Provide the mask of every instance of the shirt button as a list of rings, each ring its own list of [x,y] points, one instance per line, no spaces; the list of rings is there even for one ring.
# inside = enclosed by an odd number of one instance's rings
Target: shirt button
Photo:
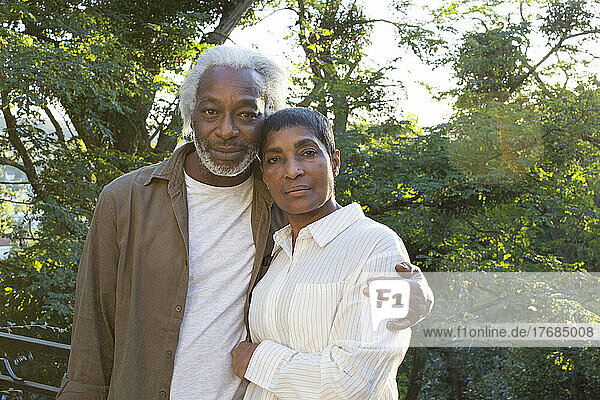
[[[159,396],[162,398],[166,398],[167,396],[166,390],[165,392],[164,390],[159,392]]]
[[[181,305],[177,305],[175,308],[176,312],[180,312],[182,311],[182,307]]]
[[[168,350],[166,353],[167,357],[170,357],[168,358],[172,357],[172,351]]]

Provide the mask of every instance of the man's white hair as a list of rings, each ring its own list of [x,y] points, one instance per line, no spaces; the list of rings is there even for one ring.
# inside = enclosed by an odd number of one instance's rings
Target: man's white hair
[[[180,88],[180,101],[179,106],[183,122],[183,132],[185,136],[193,135],[191,124],[196,102],[196,96],[197,88],[205,72],[209,69],[216,66],[223,66],[235,69],[250,69],[255,71],[261,76],[263,88],[262,95],[265,102],[265,116],[268,116],[276,111],[285,107],[287,84],[287,77],[277,64],[258,52],[253,50],[229,46],[216,46],[205,51],[200,57],[193,68],[186,77]]]

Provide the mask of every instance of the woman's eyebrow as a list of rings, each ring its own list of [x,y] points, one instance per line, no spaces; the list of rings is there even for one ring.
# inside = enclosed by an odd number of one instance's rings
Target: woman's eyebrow
[[[269,147],[264,151],[265,155],[267,153],[279,153],[283,152],[282,148],[280,147]]]
[[[305,139],[300,140],[294,144],[294,148],[297,149],[305,145],[310,144],[314,145],[318,147],[318,144],[313,140],[309,138],[305,138]],[[280,147],[269,147],[264,151],[265,155],[267,153],[279,153],[283,152],[282,148]]]
[[[296,149],[305,145],[310,144],[314,145],[318,147],[318,145],[314,140],[307,138],[300,140],[294,144],[294,146]]]

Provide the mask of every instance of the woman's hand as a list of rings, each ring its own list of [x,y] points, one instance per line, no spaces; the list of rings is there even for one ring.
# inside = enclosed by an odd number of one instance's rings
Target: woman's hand
[[[259,345],[257,344],[246,341],[242,341],[231,351],[232,357],[232,364],[235,375],[242,379],[243,379],[253,353],[257,346]]]

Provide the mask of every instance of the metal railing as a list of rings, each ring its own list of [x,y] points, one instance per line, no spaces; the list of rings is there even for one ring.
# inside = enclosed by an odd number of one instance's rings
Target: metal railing
[[[70,350],[70,345],[43,340],[19,335],[4,333],[0,332],[0,350],[4,350],[4,354],[8,348],[11,352],[42,353],[59,357],[64,359],[68,359]],[[59,388],[57,387],[27,380],[15,373],[14,369],[17,363],[3,356],[0,360],[0,384],[16,389],[22,390],[24,400],[30,400],[30,394],[34,394],[47,396],[54,398],[58,393]],[[8,375],[4,375],[5,371]]]

